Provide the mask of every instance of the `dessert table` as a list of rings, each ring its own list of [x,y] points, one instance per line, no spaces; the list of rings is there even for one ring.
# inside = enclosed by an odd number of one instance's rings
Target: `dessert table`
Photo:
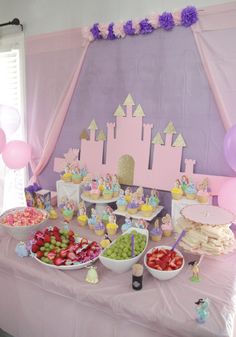
[[[148,337],[232,337],[234,324],[236,289],[236,270],[235,266],[236,256],[235,252],[226,255],[205,257],[201,264],[201,283],[192,283],[189,279],[192,274],[187,262],[194,260],[194,256],[184,253],[186,263],[182,272],[175,278],[168,281],[159,281],[154,278],[145,269],[143,281],[143,289],[139,291],[133,290],[131,286],[131,271],[121,274],[115,274],[104,267],[99,260],[95,263],[100,280],[98,284],[85,283],[86,269],[67,271],[56,270],[40,264],[34,259],[30,257],[21,258],[16,255],[15,250],[17,241],[6,234],[0,233],[0,327],[4,330],[16,337],[119,337],[123,336]],[[199,298],[210,298],[210,316],[204,324],[196,323],[195,303]],[[79,234],[98,241],[101,239],[86,228],[78,228],[75,219],[71,225],[74,229],[78,229]],[[162,239],[161,244],[173,242],[174,237]],[[49,225],[60,225],[60,220],[49,221]],[[148,248],[155,245],[154,241],[150,242]]]

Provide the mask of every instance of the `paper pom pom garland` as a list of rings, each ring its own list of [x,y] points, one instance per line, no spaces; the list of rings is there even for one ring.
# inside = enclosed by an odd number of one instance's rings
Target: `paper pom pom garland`
[[[127,35],[132,36],[141,34],[143,35],[152,33],[155,29],[161,28],[167,31],[171,30],[177,25],[181,25],[186,28],[194,24],[198,21],[198,12],[194,6],[188,6],[178,13],[165,12],[160,15],[156,14],[153,14],[139,21],[137,20],[128,20],[124,23],[118,23],[116,24],[112,22],[108,24],[103,24],[95,23],[90,27],[86,27],[84,30],[84,35],[86,39],[90,41],[106,39],[107,40],[113,40],[126,37]]]

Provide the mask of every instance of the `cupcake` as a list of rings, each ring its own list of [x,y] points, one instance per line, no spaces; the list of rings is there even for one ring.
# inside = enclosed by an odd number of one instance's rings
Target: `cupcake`
[[[88,219],[87,215],[85,214],[80,214],[82,215],[78,215],[77,218],[77,219],[79,226],[82,226],[83,227],[87,225]]]
[[[141,211],[143,216],[145,217],[149,217],[151,216],[153,212],[153,207],[149,204],[149,200],[150,199],[146,198],[146,203],[141,206]]]
[[[181,199],[183,195],[183,191],[181,187],[181,185],[179,180],[180,179],[176,180],[175,185],[171,190],[172,198],[176,200],[180,200]]]
[[[97,216],[96,211],[93,207],[91,210],[91,216],[88,220],[88,225],[89,229],[93,231],[94,229],[95,224],[96,226],[97,220]]]
[[[50,219],[54,220],[58,218],[58,215],[55,209],[54,208],[50,208],[49,213],[49,219]]]
[[[127,201],[126,201],[124,196],[122,196],[124,195],[120,196],[116,203],[118,211],[124,212],[126,210],[127,206]]]
[[[92,200],[98,200],[100,196],[100,191],[97,187],[97,189],[91,189],[90,194],[91,195],[89,195]]]
[[[152,241],[159,242],[161,240],[162,236],[162,230],[158,227],[154,227],[150,232],[150,236]]]
[[[98,222],[94,227],[95,234],[100,236],[104,235],[105,231],[105,226],[102,222]]]
[[[82,177],[80,173],[72,173],[72,183],[76,184],[80,184],[82,180]]]
[[[65,182],[71,182],[72,180],[72,173],[64,173],[61,177],[61,179]]]
[[[121,227],[121,229],[122,233],[126,232],[128,229],[132,228],[132,222],[130,218],[125,218],[125,222]]]
[[[167,237],[171,236],[173,229],[172,223],[171,220],[171,216],[169,214],[165,214],[167,215],[162,218],[162,223],[161,228],[163,232],[163,236]]]
[[[126,199],[127,203],[130,203],[132,199],[132,194],[130,186],[129,188],[128,186],[125,190],[125,201]]]
[[[103,197],[105,200],[109,200],[112,199],[113,195],[113,192],[111,188],[106,185],[103,191]]]
[[[127,209],[128,213],[133,215],[137,213],[138,209],[139,206],[135,200],[132,200],[129,204],[128,202]]]
[[[90,197],[90,194],[91,188],[90,184],[85,184],[83,188],[83,195],[86,197]]]
[[[197,193],[197,198],[198,202],[203,203],[208,203],[209,199],[209,192],[203,190],[199,190]]]
[[[194,200],[196,198],[197,190],[194,184],[195,183],[191,183],[186,187],[185,192],[185,194],[187,199]]]
[[[118,227],[119,226],[115,223],[109,223],[106,225],[106,229],[109,236],[110,235],[112,236],[116,234]]]
[[[74,210],[72,209],[65,209],[64,208],[63,213],[64,220],[69,221],[73,218],[74,212]]]
[[[206,177],[198,186],[197,198],[198,202],[203,203],[208,203],[210,194],[208,190],[208,180]]]
[[[86,226],[87,222],[88,222],[88,218],[86,214],[86,208],[84,202],[82,202],[84,201],[80,202],[79,207],[77,219],[79,225],[82,226]]]

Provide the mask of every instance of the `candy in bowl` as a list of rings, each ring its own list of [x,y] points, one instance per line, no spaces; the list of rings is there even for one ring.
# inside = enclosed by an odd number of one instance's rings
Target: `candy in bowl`
[[[33,236],[34,232],[42,228],[46,225],[48,218],[48,211],[31,207],[17,207],[8,210],[0,216],[0,224],[5,231],[15,239],[20,241],[24,241],[29,239]]]
[[[102,264],[107,268],[117,273],[122,273],[128,271],[132,266],[134,264],[140,259],[144,252],[147,247],[148,241],[148,229],[130,228],[107,247],[99,257]]]
[[[37,231],[33,237],[31,249],[32,256],[39,262],[44,265],[49,267],[64,270],[80,269],[90,265],[93,262],[97,260],[101,250],[100,245],[95,241],[90,241],[86,238],[82,238],[73,232],[75,231],[65,228],[61,228],[49,226],[42,231]]]
[[[148,271],[156,278],[160,280],[168,280],[173,278],[178,275],[184,266],[184,258],[181,252],[176,249],[171,250],[172,246],[165,246],[157,246],[149,250],[145,255],[144,260],[144,264]]]

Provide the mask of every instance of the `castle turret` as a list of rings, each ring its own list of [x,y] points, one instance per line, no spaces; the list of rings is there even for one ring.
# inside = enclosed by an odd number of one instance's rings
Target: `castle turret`
[[[132,116],[132,106],[134,106],[135,105],[132,97],[131,94],[128,94],[128,95],[123,104],[125,107],[126,105],[126,117],[131,118]]]
[[[97,128],[98,130],[96,123],[94,119],[93,119],[88,128],[90,131],[90,141],[95,141],[95,136]]]

